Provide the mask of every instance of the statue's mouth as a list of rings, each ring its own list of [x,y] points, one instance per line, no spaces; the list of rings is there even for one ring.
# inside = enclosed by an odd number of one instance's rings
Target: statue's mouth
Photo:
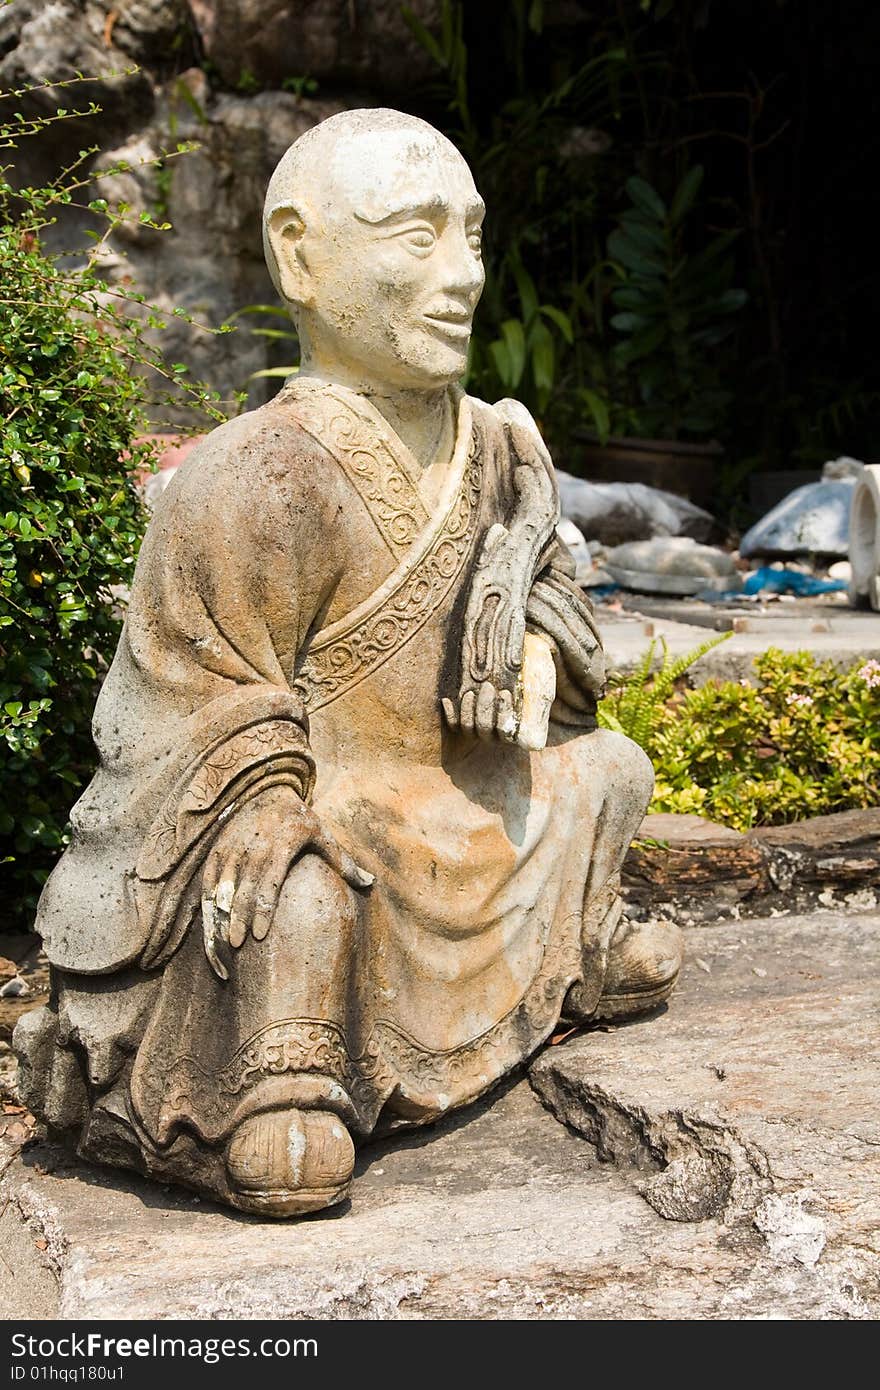
[[[423,314],[424,321],[432,328],[439,332],[444,336],[461,340],[469,338],[472,326],[471,314],[452,311],[448,313]]]

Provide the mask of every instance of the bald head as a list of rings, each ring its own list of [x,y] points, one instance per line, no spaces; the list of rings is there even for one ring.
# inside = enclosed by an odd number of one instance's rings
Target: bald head
[[[296,320],[302,353],[301,370],[378,392],[390,385],[402,389],[428,389],[455,381],[465,370],[472,315],[484,281],[480,245],[484,208],[467,165],[452,143],[423,120],[390,110],[368,109],[340,113],[308,131],[285,153],[270,181],[265,202],[263,229],[267,264],[274,283]]]
[[[345,110],[309,129],[283,154],[269,182],[263,209],[263,243],[267,266],[276,289],[286,298],[280,280],[275,231],[285,225],[285,213],[291,213],[303,224],[313,221],[316,230],[328,234],[349,216],[375,224],[407,210],[413,203],[414,182],[433,202],[448,201],[450,172],[455,183],[465,186],[472,208],[482,216],[483,204],[474,187],[469,168],[455,146],[430,124],[412,115],[385,108]]]

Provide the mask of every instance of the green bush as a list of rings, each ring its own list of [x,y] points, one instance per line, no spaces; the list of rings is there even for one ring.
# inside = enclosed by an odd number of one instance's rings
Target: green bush
[[[4,863],[3,925],[28,926],[39,889],[65,841],[68,811],[91,774],[94,758],[89,725],[101,675],[112,658],[121,624],[120,600],[131,577],[146,518],[131,473],[151,466],[154,448],[141,438],[151,427],[146,417],[144,369],[161,375],[169,387],[184,389],[209,409],[205,393],[182,383],[182,368],[166,363],[147,335],[163,323],[134,292],[110,286],[99,275],[101,252],[126,211],[110,212],[104,199],[89,199],[90,176],[81,172],[94,150],[89,150],[45,188],[15,187],[9,164],[0,171],[0,606],[0,770],[4,794],[0,810],[0,862]],[[64,207],[88,208],[97,227],[92,245],[77,259],[47,254],[41,238]],[[30,120],[18,112],[0,125],[0,148],[12,149],[58,120],[95,113],[93,108]],[[13,92],[0,99],[27,98],[27,92]]]
[[[657,705],[643,744],[654,762],[657,781],[651,810],[698,814],[743,831],[762,824],[780,824],[815,815],[880,805],[880,662],[871,660],[842,673],[829,662],[819,662],[808,652],[787,654],[773,648],[755,660],[756,683],[710,682],[698,689],[679,690]],[[610,701],[621,700],[620,691]]]

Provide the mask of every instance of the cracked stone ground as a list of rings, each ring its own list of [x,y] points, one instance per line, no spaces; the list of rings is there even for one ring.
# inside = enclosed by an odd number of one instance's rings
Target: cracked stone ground
[[[81,1165],[42,1140],[27,1140],[21,1116],[9,1116],[16,1133],[7,1138],[0,1221],[0,1307],[6,1317],[639,1318],[745,1318],[868,1319],[880,1313],[880,1140],[876,1072],[880,915],[833,910],[692,928],[682,983],[668,1010],[642,1022],[575,1033],[543,1051],[524,1076],[430,1130],[362,1149],[352,1203],[297,1223],[268,1225],[150,1183]]]

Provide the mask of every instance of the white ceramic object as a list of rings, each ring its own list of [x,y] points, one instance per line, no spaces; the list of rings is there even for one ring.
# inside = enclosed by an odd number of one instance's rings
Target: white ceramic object
[[[851,572],[848,592],[851,605],[857,607],[869,606],[876,611],[880,611],[880,464],[865,465],[854,485],[850,515],[849,538],[849,557]]]

